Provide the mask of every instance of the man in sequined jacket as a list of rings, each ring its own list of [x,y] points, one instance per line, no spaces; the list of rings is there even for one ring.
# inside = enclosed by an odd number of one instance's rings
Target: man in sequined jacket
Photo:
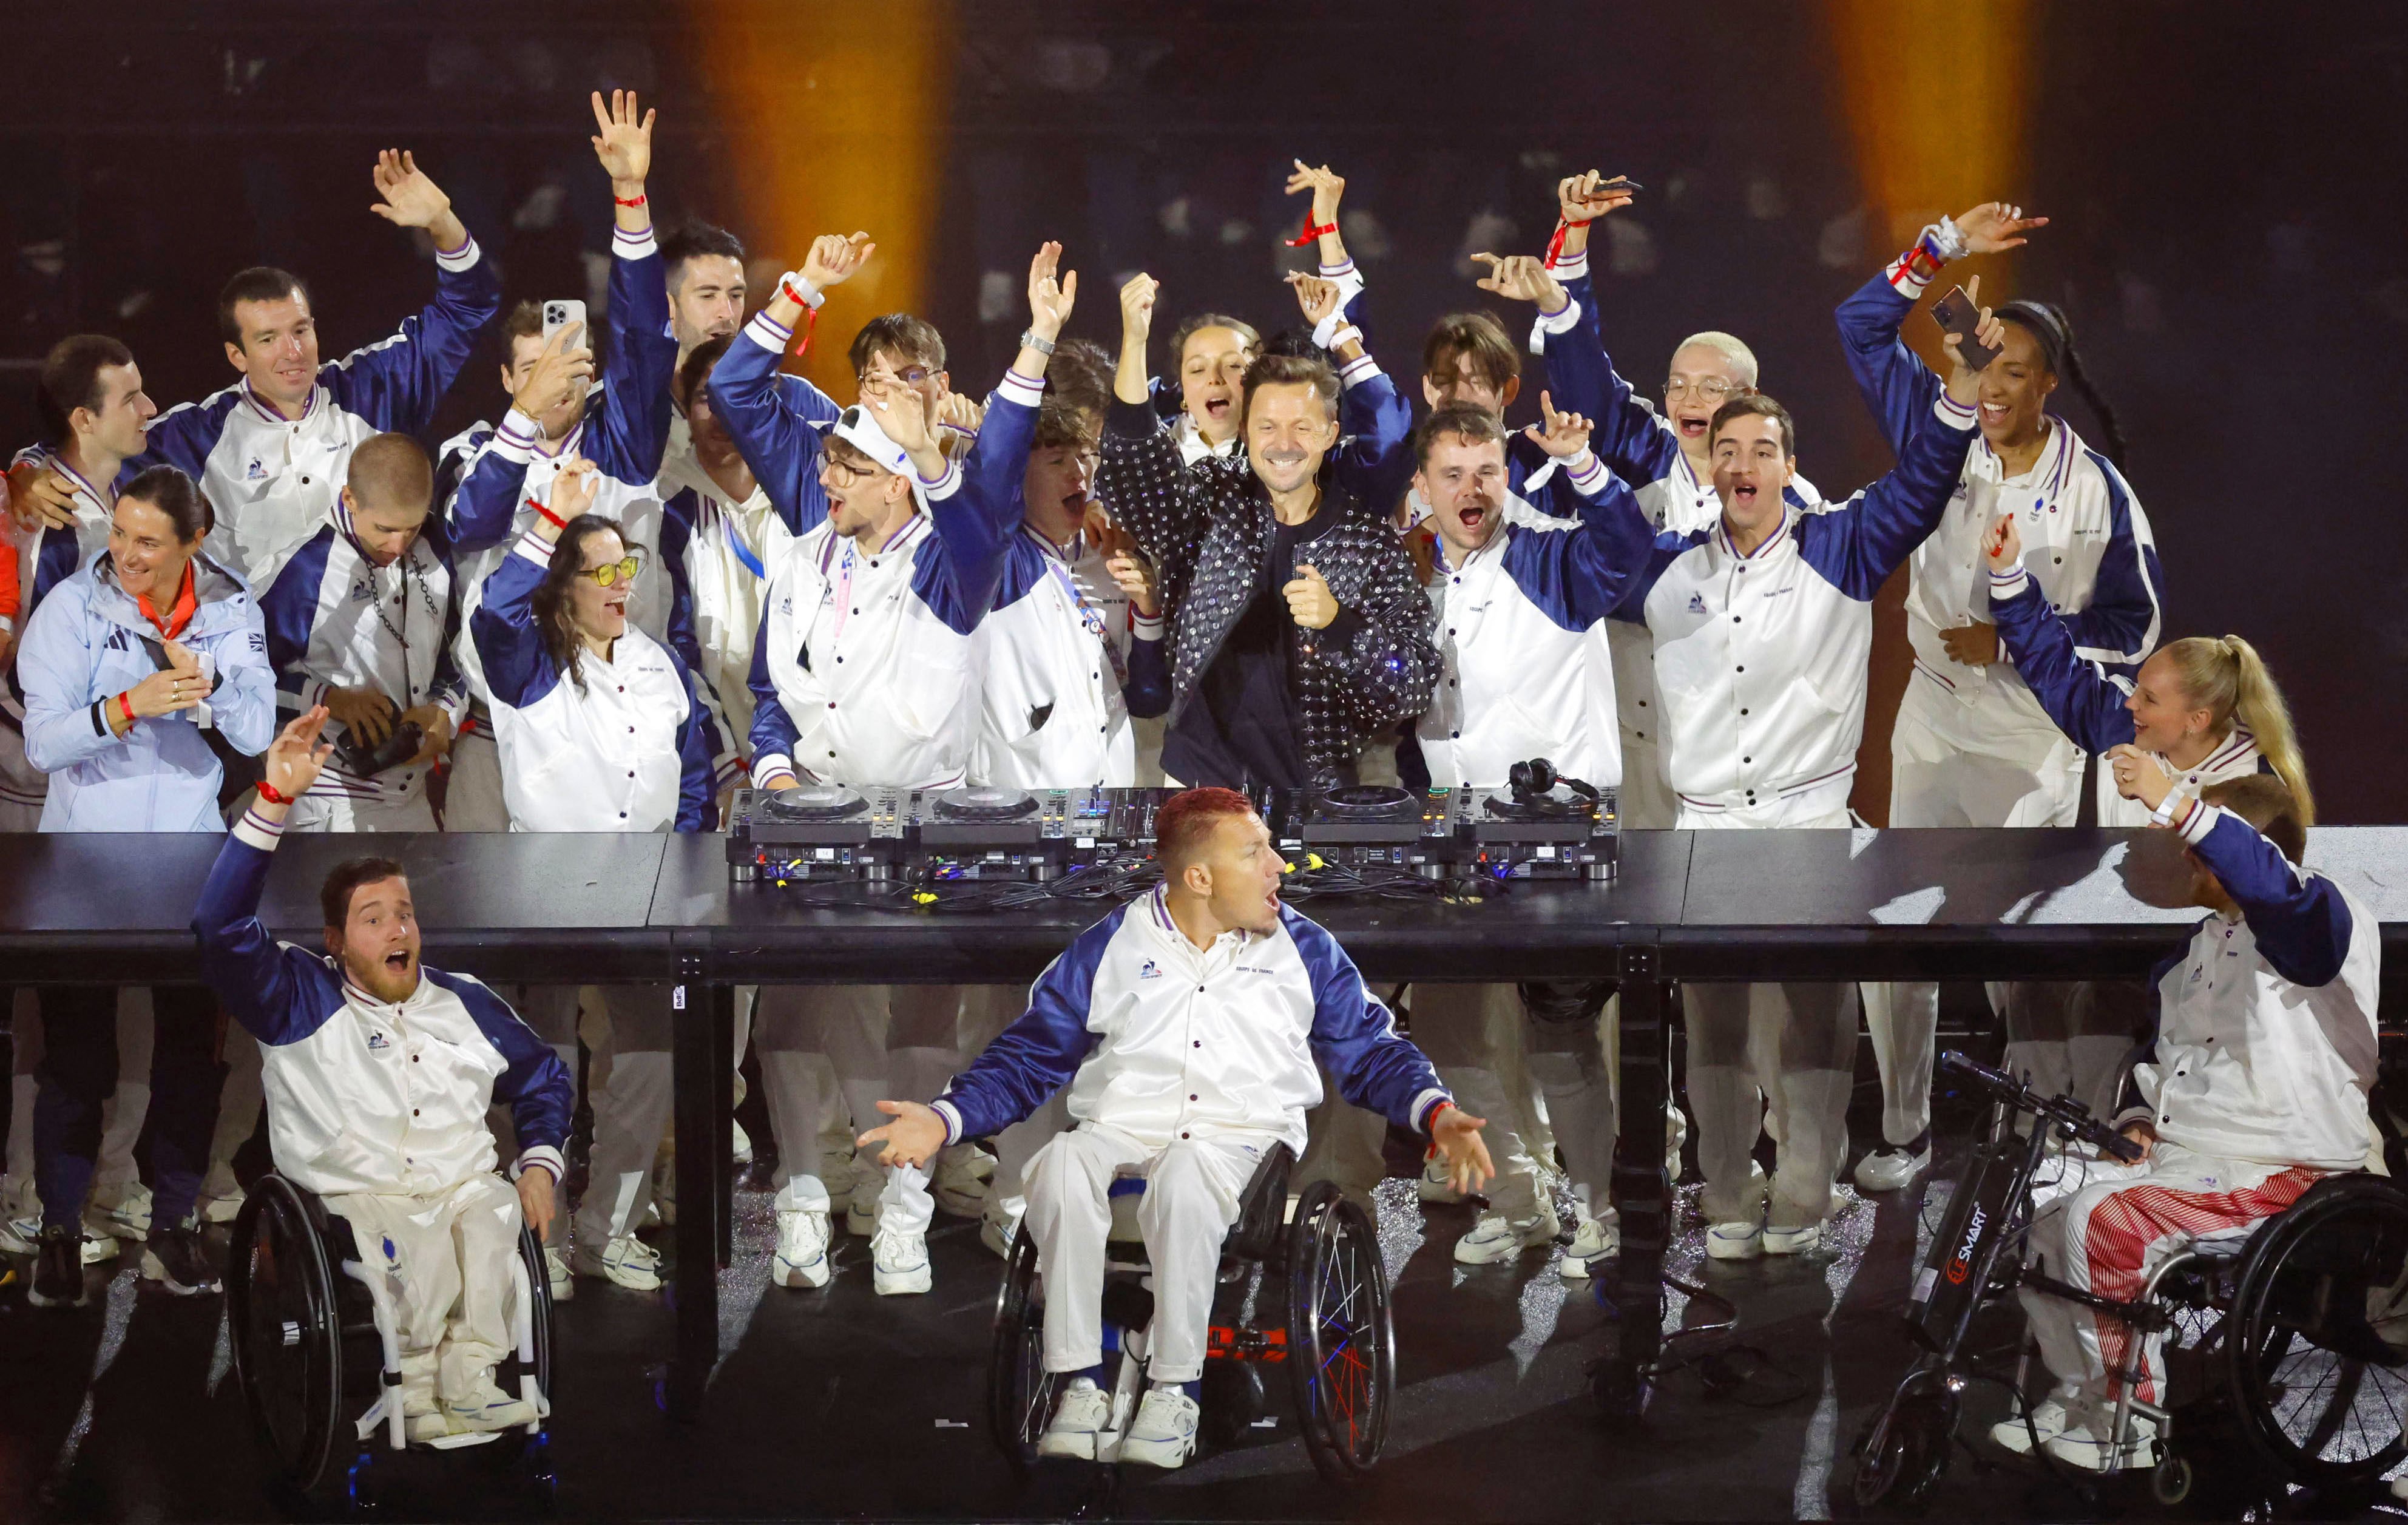
[[[1340,443],[1337,408],[1341,385],[1387,384],[1330,298],[1324,346],[1340,365],[1313,356],[1263,355],[1248,367],[1240,408],[1244,455],[1186,461],[1147,401],[1145,352],[1157,282],[1141,274],[1123,288],[1124,339],[1097,489],[1145,556],[1170,612],[1171,698],[1162,767],[1182,784],[1300,786],[1350,774],[1360,737],[1392,730],[1427,707],[1438,668],[1430,606],[1407,555],[1381,512],[1340,487],[1335,469],[1345,451],[1387,448],[1364,439]]]

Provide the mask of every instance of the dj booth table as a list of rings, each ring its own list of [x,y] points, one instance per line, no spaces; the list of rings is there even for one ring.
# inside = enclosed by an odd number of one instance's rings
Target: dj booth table
[[[1613,1192],[1622,1215],[1618,1344],[1599,1370],[1599,1397],[1624,1413],[1643,1408],[1662,1331],[1661,1263],[1671,1226],[1660,1130],[1681,980],[2137,978],[2176,947],[2201,913],[2172,903],[2185,874],[2171,838],[2132,831],[1930,830],[1626,833],[1615,881],[1519,885],[1484,900],[1312,899],[1301,909],[1332,930],[1374,982],[1616,978],[1621,983],[1621,1129]],[[428,962],[502,984],[673,983],[681,988],[676,1041],[678,1221],[671,1413],[697,1412],[718,1351],[718,1270],[730,1257],[734,987],[759,983],[1009,983],[1028,981],[1102,910],[1091,903],[969,914],[814,908],[771,885],[730,885],[723,838],[563,834],[457,835],[376,838],[292,837],[280,851],[261,914],[281,936],[313,947],[321,938],[315,891],[328,866],[366,850],[397,857],[411,877]],[[0,985],[181,983],[197,977],[189,917],[220,838],[0,836]],[[2308,861],[2347,886],[2382,922],[2391,985],[2408,979],[2408,827],[2315,830]]]

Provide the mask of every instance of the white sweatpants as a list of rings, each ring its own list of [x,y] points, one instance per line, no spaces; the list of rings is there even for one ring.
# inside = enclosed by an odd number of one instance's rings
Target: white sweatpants
[[[2146,1160],[2130,1164],[2065,1156],[2063,1173],[2037,1190],[2027,1260],[2062,1282],[2108,1299],[2129,1302],[2140,1297],[2151,1273],[2174,1255],[2200,1243],[2245,1238],[2258,1222],[2287,1208],[2324,1173],[2314,1170],[2211,1158],[2160,1140]],[[2092,1416],[2109,1417],[2125,1373],[2137,1370],[2136,1398],[2154,1404],[2163,1402],[2162,1335],[2145,1338],[2136,1364],[2128,1324],[2028,1286],[2018,1292],[2048,1368],[2063,1384],[2073,1385]]]
[[[1101,1301],[1111,1215],[1107,1193],[1116,1174],[1141,1172],[1148,1183],[1139,1212],[1155,1300],[1147,1373],[1155,1382],[1186,1382],[1200,1379],[1222,1246],[1269,1140],[1180,1139],[1157,1150],[1115,1129],[1084,1123],[1039,1149],[1028,1168],[1026,1226],[1037,1246],[1044,1287],[1044,1370],[1054,1373],[1080,1372],[1101,1362]]]
[[[490,1174],[475,1176],[446,1192],[421,1197],[354,1194],[328,1196],[324,1205],[351,1223],[363,1267],[380,1279],[394,1311],[405,1414],[433,1414],[439,1402],[480,1400],[492,1382],[493,1368],[514,1345],[511,1325],[515,1284],[511,1265],[516,1257],[522,1219],[518,1194],[510,1184]]]
[[[1857,987],[1852,984],[1793,983],[1740,985],[1694,982],[1683,985],[1687,1040],[1687,1095],[1698,1129],[1699,1166],[1705,1179],[1700,1207],[1713,1222],[1753,1220],[1761,1203],[1751,1182],[1752,1155],[1769,1101],[1779,1147],[1768,1220],[1775,1228],[1799,1228],[1828,1216],[1831,1188],[1847,1147],[1846,1110],[1853,1085],[1857,1022]],[[1709,813],[1684,809],[1678,823],[1681,829],[1841,828],[1851,826],[1843,780],[1836,787],[1749,809]]]
[[[959,1069],[960,987],[946,985],[839,986],[763,986],[756,1004],[753,1041],[759,1049],[772,1125],[786,1176],[778,1203],[781,1210],[827,1208],[825,1187],[815,1173],[798,1176],[782,1160],[816,1160],[823,1122],[822,1096],[806,1066],[776,1056],[820,1052],[831,1060],[846,1107],[864,1130],[885,1121],[875,1106],[878,1100],[933,1100]],[[864,1169],[882,1169],[879,1218],[881,1230],[923,1234],[935,1215],[924,1169],[872,1167],[865,1156]]]
[[[673,1104],[671,985],[646,985],[611,986],[529,986],[521,1008],[524,1020],[575,1072],[580,1005],[608,1013],[612,1049],[608,1078],[589,1094],[595,1119],[587,1184],[573,1226],[579,1242],[598,1254],[610,1239],[634,1232],[648,1192],[651,1173]]]
[[[1895,827],[2028,827],[2074,825],[2086,755],[2039,712],[2024,691],[1991,688],[1969,705],[1918,666],[1910,676],[1892,735],[1893,774],[1890,825]],[[1892,1144],[1907,1144],[1928,1128],[1939,986],[1928,981],[1864,985],[1865,1014],[1884,1086],[1884,1138]],[[1992,984],[1991,1003],[2014,1018],[2010,985]]]
[[[505,796],[497,745],[488,727],[481,725],[456,737],[450,754],[450,767],[442,825],[449,831],[508,831],[510,825]]]
[[[398,798],[358,798],[343,794],[313,792],[305,794],[291,807],[286,819],[287,831],[316,832],[433,832],[439,829],[429,799],[423,790]]]
[[[1520,1000],[1512,985],[1429,984],[1413,985],[1410,997],[1412,1036],[1463,1109],[1489,1122],[1484,1133],[1497,1174],[1484,1190],[1491,1210],[1519,1223],[1537,1217],[1543,1194],[1542,1176],[1527,1144],[1527,1109],[1504,1078],[1522,1070],[1517,1057],[1503,1051],[1499,1039],[1519,1043]]]
[[[1608,1000],[1600,1015],[1582,1020],[1541,1020],[1525,1008],[1521,1017],[1526,1068],[1543,1098],[1580,1222],[1617,1216],[1611,1203],[1611,1183],[1618,1130],[1616,1058],[1618,1055],[1618,998]],[[1677,1113],[1668,1105],[1668,1139],[1671,1136]]]
[[[231,1199],[242,1195],[233,1166],[234,1157],[255,1132],[264,1103],[263,1054],[255,1040],[239,1024],[229,1022],[223,1029],[222,1043],[227,1070],[222,1087],[220,1107],[211,1143],[209,1164],[201,1187],[201,1199]]]

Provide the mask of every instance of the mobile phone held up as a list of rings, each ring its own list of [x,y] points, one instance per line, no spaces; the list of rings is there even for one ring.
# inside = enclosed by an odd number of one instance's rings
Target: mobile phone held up
[[[586,306],[580,299],[548,299],[542,305],[543,326],[542,338],[547,347],[562,328],[574,327],[580,330],[576,341],[581,344],[586,322]]]
[[[1998,348],[1984,345],[1976,337],[1980,320],[1979,312],[1961,286],[1953,287],[1932,306],[1931,315],[1944,336],[1956,338],[1966,365],[1975,372],[1984,369],[2002,352]]]

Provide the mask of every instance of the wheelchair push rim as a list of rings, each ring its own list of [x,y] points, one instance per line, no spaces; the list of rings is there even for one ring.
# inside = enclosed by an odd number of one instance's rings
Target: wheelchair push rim
[[[988,1417],[991,1435],[1013,1467],[1024,1474],[1035,1466],[1038,1442],[1050,1418],[1060,1381],[1042,1369],[1042,1302],[1036,1245],[1024,1226],[1013,1239],[997,1301],[988,1374]]]
[[[2375,1176],[2344,1176],[2321,1183],[2272,1224],[2250,1248],[2241,1273],[2225,1355],[2243,1430],[2259,1454],[2293,1481],[2329,1486],[2364,1484],[2382,1477],[2408,1453],[2408,1193]]]
[[[1326,1181],[1307,1189],[1290,1226],[1285,1263],[1288,1279],[1287,1367],[1299,1424],[1314,1464],[1326,1479],[1342,1483],[1358,1480],[1374,1467],[1383,1446],[1395,1386],[1395,1345],[1390,1297],[1375,1229],[1367,1214]]]
[[[328,1482],[348,1425],[342,1413],[343,1355],[332,1267],[299,1193],[281,1178],[270,1175],[253,1186],[234,1223],[227,1281],[230,1348],[235,1374],[251,1417],[256,1443],[280,1484],[306,1494]]]

